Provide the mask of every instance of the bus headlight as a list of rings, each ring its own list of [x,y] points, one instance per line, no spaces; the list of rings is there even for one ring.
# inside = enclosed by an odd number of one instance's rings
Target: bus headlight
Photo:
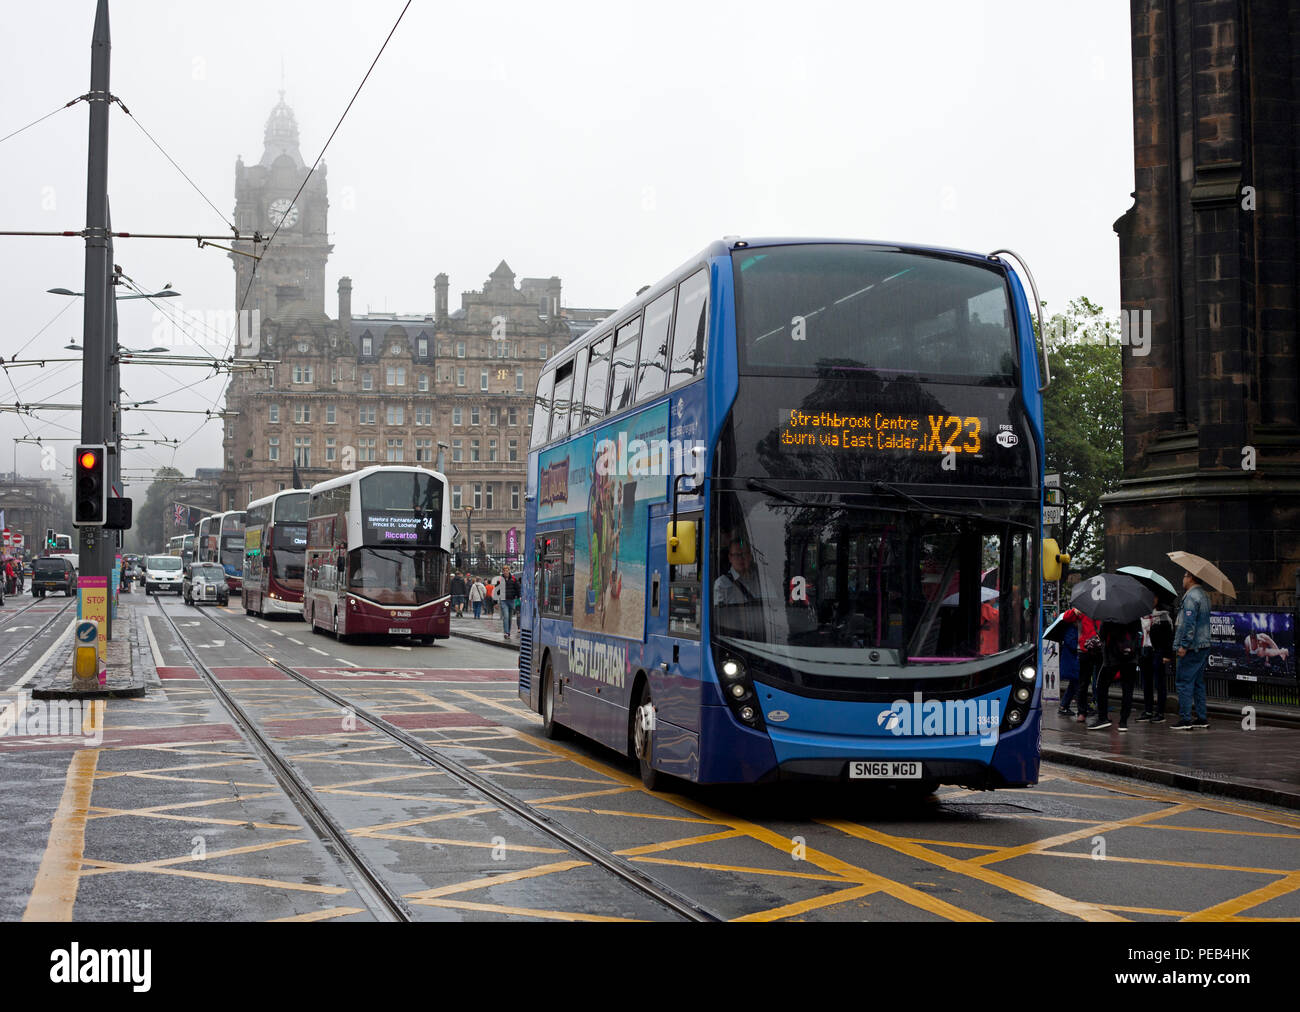
[[[741,678],[744,673],[744,668],[736,659],[727,659],[721,666],[721,671],[724,677],[733,681]]]
[[[1007,721],[1010,726],[1016,726],[1022,721],[1023,715],[1021,710],[1014,708],[1007,713]]]
[[[734,683],[728,688],[734,699],[743,699],[747,694],[747,689],[742,683]]]
[[[744,706],[739,712],[742,719],[748,722],[752,721],[754,717],[754,709],[750,706]]]
[[[1027,665],[1019,671],[1019,677],[1026,682],[1033,682],[1036,676],[1036,669],[1032,666]]]
[[[1027,701],[1030,697],[1030,690],[1025,687],[1021,687],[1016,690],[1015,695],[1016,700],[1022,703]]]

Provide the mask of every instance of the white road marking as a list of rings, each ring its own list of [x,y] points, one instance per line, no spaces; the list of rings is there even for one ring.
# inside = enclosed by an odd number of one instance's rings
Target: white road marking
[[[278,630],[274,629],[269,629],[269,631],[276,635],[278,635],[283,636],[284,634]]]
[[[308,647],[313,652],[315,652],[324,656],[328,656],[325,651],[315,647]]]
[[[302,646],[306,645],[301,641],[293,637],[286,637],[289,641]]]
[[[155,669],[166,666],[153,630],[150,616],[145,616],[145,625],[149,643],[155,664]]]
[[[65,636],[69,635],[75,627],[76,620],[72,619],[65,630],[56,636],[49,648],[41,655],[21,678],[10,687],[8,691],[17,690],[27,683],[43,665],[54,651],[60,646]]]
[[[65,630],[56,636],[50,646],[34,663],[23,676],[6,691],[16,691],[28,682],[41,668],[52,654],[62,643],[65,637],[69,635],[75,627],[76,619],[73,619]],[[2,721],[6,726],[12,727],[17,726],[20,721],[28,698],[24,695],[5,705],[4,709],[0,710]],[[6,715],[5,711],[13,711]]]
[[[361,666],[350,661],[340,658],[334,658],[338,662],[349,667],[356,668]]]

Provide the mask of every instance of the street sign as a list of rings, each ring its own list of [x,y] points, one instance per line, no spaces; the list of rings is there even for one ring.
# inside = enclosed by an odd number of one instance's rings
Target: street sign
[[[1044,479],[1044,485],[1048,487],[1059,487],[1061,476],[1059,472],[1045,474]]]
[[[1063,506],[1044,506],[1043,511],[1043,524],[1049,526],[1058,524],[1062,522]]]

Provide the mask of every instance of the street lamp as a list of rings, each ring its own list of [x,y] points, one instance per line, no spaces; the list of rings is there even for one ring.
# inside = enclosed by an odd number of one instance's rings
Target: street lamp
[[[131,349],[117,344],[117,352],[126,352],[136,354],[143,354],[160,353],[168,351],[168,347],[156,346],[149,349]],[[79,351],[84,351],[84,348],[71,341],[68,345],[64,346],[64,350]]]
[[[178,297],[182,294],[170,288],[170,283],[162,291],[154,293],[144,293],[128,295],[114,296],[119,301],[135,299],[148,299],[172,297]],[[84,292],[74,292],[65,288],[53,288],[46,291],[51,294],[75,297],[84,297]]]
[[[465,509],[467,520],[467,541],[469,552],[469,563],[468,568],[472,572],[474,561],[474,545],[472,537],[472,518],[473,506],[466,506]]]

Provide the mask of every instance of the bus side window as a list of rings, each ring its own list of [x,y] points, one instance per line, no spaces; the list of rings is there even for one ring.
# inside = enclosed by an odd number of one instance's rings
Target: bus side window
[[[669,387],[689,380],[701,371],[706,350],[709,290],[708,271],[700,270],[680,284],[668,383]]]
[[[668,635],[684,638],[697,639],[701,636],[701,581],[703,552],[697,552],[695,563],[688,565],[672,565],[668,567],[669,576],[668,599]],[[681,514],[679,521],[695,522],[698,529],[702,529],[703,513]]]

